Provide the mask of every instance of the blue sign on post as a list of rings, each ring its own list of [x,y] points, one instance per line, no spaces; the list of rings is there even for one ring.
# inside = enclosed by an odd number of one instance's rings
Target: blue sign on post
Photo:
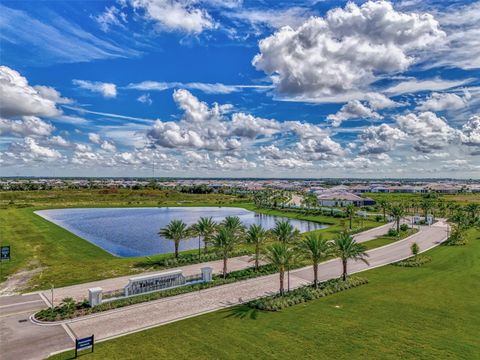
[[[10,260],[10,246],[8,245],[4,246],[1,246],[0,251],[0,261],[5,260]]]
[[[79,350],[82,350],[91,347],[91,352],[95,351],[94,350],[94,335],[92,335],[92,336],[79,339],[76,339],[75,353],[75,357],[76,359]]]

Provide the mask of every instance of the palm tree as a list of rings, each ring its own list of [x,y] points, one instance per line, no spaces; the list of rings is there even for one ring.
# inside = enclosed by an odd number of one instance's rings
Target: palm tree
[[[316,289],[318,286],[318,266],[321,260],[326,258],[332,254],[332,247],[330,242],[322,238],[322,236],[318,234],[314,233],[310,233],[299,243],[298,248],[303,257],[308,259],[312,262],[314,275],[314,285]]]
[[[228,258],[230,254],[238,243],[239,243],[240,239],[235,233],[232,229],[222,226],[214,237],[212,243],[222,255],[223,259],[223,277],[226,278],[227,274],[227,264]]]
[[[166,227],[161,229],[158,234],[168,240],[174,241],[175,249],[175,258],[178,258],[178,252],[180,241],[187,239],[190,235],[189,230],[186,223],[181,220],[172,220]]]
[[[259,266],[260,248],[265,241],[268,237],[268,232],[260,225],[256,224],[252,224],[248,229],[246,236],[246,242],[255,245],[255,269],[258,270]]]
[[[420,202],[420,207],[424,212],[424,219],[426,223],[427,221],[428,211],[432,208],[433,204],[432,205],[432,200],[429,198],[423,198]]]
[[[394,219],[396,223],[397,234],[398,233],[400,232],[400,223],[401,219],[405,214],[405,208],[400,204],[399,204],[392,206],[390,209],[390,214]]]
[[[212,217],[206,218],[208,217],[201,217],[196,223],[192,225],[192,229],[193,233],[199,237],[198,250],[198,254],[200,258],[201,246],[200,240],[203,238],[204,248],[204,253],[206,253],[208,244],[216,230],[216,223],[212,219]]]
[[[355,214],[355,210],[356,210],[353,204],[348,204],[345,209],[345,212],[349,219],[349,228],[351,231],[352,227],[352,221]]]
[[[284,243],[293,242],[299,238],[300,234],[299,230],[295,228],[287,219],[282,221],[276,221],[275,226],[271,231],[271,232],[280,242]]]
[[[368,260],[367,262],[366,257],[370,256],[366,252],[367,249],[365,245],[358,243],[347,233],[343,232],[336,238],[334,243],[335,251],[336,255],[339,256],[342,262],[343,270],[342,277],[345,282],[347,275],[347,263],[349,259],[360,260],[369,265]]]
[[[294,249],[286,243],[276,243],[266,248],[264,255],[264,259],[269,263],[276,267],[279,273],[279,279],[280,285],[279,289],[280,295],[284,296],[284,285],[285,271],[288,270],[293,263],[295,259],[296,255]]]
[[[387,200],[385,199],[381,199],[379,201],[378,199],[378,204],[382,209],[383,213],[383,217],[384,223],[386,220],[386,212],[389,206],[389,204]]]
[[[243,224],[238,216],[227,216],[221,224],[224,227],[231,230],[236,236],[240,236],[244,233],[245,228]]]

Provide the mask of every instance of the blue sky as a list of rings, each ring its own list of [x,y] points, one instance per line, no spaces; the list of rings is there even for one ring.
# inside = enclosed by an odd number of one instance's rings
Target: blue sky
[[[125,0],[121,1],[5,1],[0,4],[0,92],[1,175],[76,176],[151,176],[154,162],[157,176],[356,177],[479,177],[480,164],[480,1],[313,1]]]

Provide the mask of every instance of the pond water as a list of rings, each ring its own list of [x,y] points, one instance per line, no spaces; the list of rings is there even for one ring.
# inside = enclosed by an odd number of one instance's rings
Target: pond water
[[[246,226],[254,223],[260,224],[267,229],[273,228],[277,220],[289,220],[293,226],[303,232],[324,228],[328,226],[312,222],[290,219],[275,216],[258,214],[242,208],[218,207],[172,207],[168,208],[93,208],[42,210],[35,212],[40,216],[66,229],[80,237],[100,247],[114,255],[125,257],[144,256],[162,253],[174,253],[174,243],[163,238],[158,235],[159,230],[164,227],[173,219],[179,219],[190,225],[194,223],[201,217],[212,217],[214,221],[220,222],[227,216],[238,216]],[[194,238],[180,242],[180,251],[198,248],[198,239]]]

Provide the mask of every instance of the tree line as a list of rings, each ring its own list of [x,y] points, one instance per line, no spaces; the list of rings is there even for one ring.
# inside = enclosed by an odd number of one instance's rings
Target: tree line
[[[362,261],[368,264],[366,248],[363,244],[357,243],[349,233],[343,231],[333,240],[324,239],[321,234],[311,232],[302,237],[299,231],[288,220],[277,221],[274,228],[268,230],[256,223],[246,227],[237,216],[228,216],[221,222],[216,224],[211,217],[202,217],[194,224],[189,226],[181,220],[173,220],[158,232],[161,237],[174,242],[175,246],[175,257],[178,258],[180,242],[193,237],[198,237],[198,255],[201,256],[203,242],[203,252],[207,252],[211,245],[223,258],[223,277],[226,278],[228,274],[228,260],[233,251],[241,244],[251,244],[255,248],[252,258],[254,268],[257,272],[262,262],[267,263],[275,267],[279,274],[279,292],[283,295],[285,291],[285,275],[290,269],[295,267],[302,261],[308,261],[312,266],[314,278],[314,286],[318,287],[318,267],[319,263],[330,257],[340,257],[342,264],[342,279],[346,281],[348,260],[352,259]]]

